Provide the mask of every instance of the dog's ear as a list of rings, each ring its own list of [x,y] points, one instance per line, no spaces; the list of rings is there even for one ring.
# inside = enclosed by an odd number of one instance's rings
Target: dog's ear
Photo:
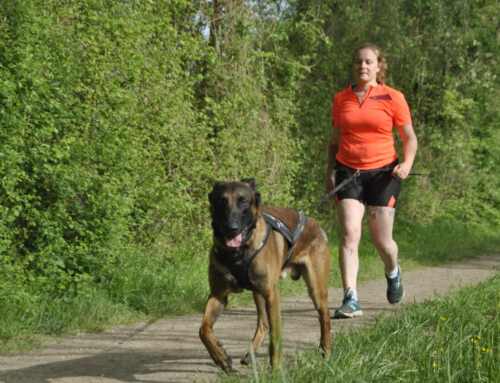
[[[208,198],[211,205],[213,205],[215,200],[215,198],[219,190],[220,190],[224,183],[219,181],[216,181],[213,186],[212,191],[208,194]]]
[[[253,191],[256,191],[257,188],[255,178],[245,178],[240,181],[249,185]]]
[[[254,192],[256,207],[259,207],[261,202],[261,194],[256,190],[257,188],[255,178],[244,178],[246,179],[242,179],[241,182],[245,183],[250,186],[250,187]]]
[[[261,202],[261,194],[259,192],[255,192],[255,199],[256,207],[259,207]]]

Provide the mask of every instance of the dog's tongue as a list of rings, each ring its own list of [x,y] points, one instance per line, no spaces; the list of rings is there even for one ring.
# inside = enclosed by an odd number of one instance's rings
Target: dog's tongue
[[[233,238],[229,240],[226,241],[226,246],[229,247],[236,248],[241,246],[242,242],[242,234],[240,233]]]

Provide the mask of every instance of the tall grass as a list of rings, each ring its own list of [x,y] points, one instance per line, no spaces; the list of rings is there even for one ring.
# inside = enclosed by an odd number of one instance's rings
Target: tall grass
[[[125,255],[107,272],[109,277],[96,284],[91,278],[85,283],[80,283],[77,289],[57,297],[39,287],[35,281],[31,283],[29,290],[16,288],[21,282],[8,280],[9,274],[0,272],[0,353],[24,351],[40,345],[47,336],[57,336],[80,331],[99,332],[113,325],[128,323],[141,320],[150,320],[168,314],[181,314],[200,310],[207,297],[207,258],[199,254],[207,249],[208,239],[204,238],[192,245],[177,246],[176,258],[167,252],[149,253],[138,253],[134,256]],[[23,280],[24,285],[29,283]]]
[[[395,317],[384,316],[379,318],[373,327],[360,330],[354,330],[346,334],[340,334],[335,337],[333,354],[328,360],[324,360],[315,352],[299,354],[295,359],[288,362],[281,374],[272,375],[262,369],[258,375],[245,380],[251,382],[271,383],[280,382],[343,382],[385,382],[389,381],[410,382],[500,382],[500,273],[477,287],[466,288],[448,297],[406,307]],[[223,383],[242,381],[233,377],[222,378]]]
[[[175,256],[160,249],[155,253],[126,256],[109,271],[109,277],[98,284],[92,282],[81,284],[79,289],[71,294],[56,298],[33,285],[31,291],[16,290],[16,282],[9,282],[8,273],[2,273],[0,288],[0,352],[20,351],[35,346],[46,336],[58,335],[78,331],[99,331],[113,325],[142,319],[155,318],[169,314],[177,314],[201,311],[208,294],[207,267],[208,263],[209,233],[200,233],[198,240],[187,244],[178,243]],[[493,229],[440,222],[425,226],[399,222],[396,227],[396,237],[400,247],[402,265],[406,270],[420,266],[455,260],[491,252],[500,247],[500,240]],[[361,265],[359,280],[362,281],[383,276],[382,264],[366,232],[360,249]],[[337,263],[337,235],[332,228],[329,233],[332,252],[332,271],[330,279],[330,286],[340,287],[340,278]],[[281,292],[285,295],[306,293],[304,284],[286,279],[281,284]],[[249,292],[242,294],[233,294],[230,299],[231,306],[251,303],[251,296]]]
[[[107,293],[99,290],[94,287],[89,287],[74,297],[62,297],[57,299],[45,294],[34,294],[20,293],[14,290],[0,296],[0,352],[18,352],[33,348],[41,344],[46,336],[55,336],[80,331],[99,332],[111,324],[121,324],[145,318],[142,313],[132,310],[125,305],[111,302]]]

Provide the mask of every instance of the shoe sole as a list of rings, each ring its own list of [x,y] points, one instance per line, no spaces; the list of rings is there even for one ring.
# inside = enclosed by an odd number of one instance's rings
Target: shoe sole
[[[363,315],[363,314],[362,310],[359,310],[352,313],[345,313],[337,311],[336,310],[332,318],[335,319],[350,319],[355,317],[359,317]]]
[[[392,305],[398,304],[402,302],[404,300],[405,296],[405,291],[404,289],[401,297],[398,301],[392,302],[387,298],[388,302]]]

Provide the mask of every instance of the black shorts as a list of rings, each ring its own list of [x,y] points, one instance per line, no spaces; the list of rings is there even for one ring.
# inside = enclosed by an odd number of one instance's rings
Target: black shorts
[[[359,175],[355,177],[353,181],[349,183],[337,193],[337,201],[344,199],[356,199],[369,206],[382,206],[395,207],[399,196],[401,185],[401,179],[392,175],[392,170],[398,164],[398,160],[381,168],[368,170],[360,170]],[[335,178],[336,185],[338,185],[344,180],[352,176],[357,170],[338,163],[337,164]]]

